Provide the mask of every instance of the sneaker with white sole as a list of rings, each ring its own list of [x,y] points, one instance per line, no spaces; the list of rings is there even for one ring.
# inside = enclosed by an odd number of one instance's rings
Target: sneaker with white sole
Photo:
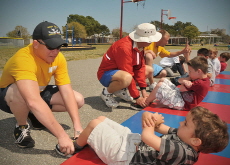
[[[155,82],[150,85],[149,86],[149,90],[150,92],[156,87],[157,83]]]
[[[56,152],[60,155],[65,157],[68,158],[72,157],[73,155],[79,152],[85,148],[87,145],[88,147],[88,144],[83,147],[79,148],[77,147],[76,140],[78,138],[74,138],[73,142],[75,151],[74,152],[73,154],[66,155],[65,153],[61,152],[59,145],[58,143],[55,147]]]
[[[115,108],[119,106],[119,103],[114,99],[113,94],[104,94],[104,92],[105,88],[104,88],[101,94],[101,97],[102,99],[108,107]]]
[[[16,126],[14,132],[14,136],[16,140],[15,142],[19,147],[24,148],[30,148],[34,147],[35,143],[35,142],[30,135],[30,128],[29,123],[28,125],[24,125]]]
[[[127,88],[123,88],[125,89],[122,89],[118,91],[114,92],[114,95],[121,98],[122,99],[128,102],[129,101],[133,101],[133,97],[130,96],[127,92]]]

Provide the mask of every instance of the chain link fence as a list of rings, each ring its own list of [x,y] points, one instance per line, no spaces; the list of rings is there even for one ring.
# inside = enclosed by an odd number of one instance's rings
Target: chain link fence
[[[8,48],[23,47],[24,45],[24,39],[22,38],[18,38],[4,37],[0,37],[0,48]]]

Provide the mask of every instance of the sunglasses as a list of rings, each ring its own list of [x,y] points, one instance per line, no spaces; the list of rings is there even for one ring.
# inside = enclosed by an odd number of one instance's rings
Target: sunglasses
[[[61,45],[56,48],[52,48],[47,45],[44,43],[38,40],[37,40],[39,43],[45,46],[46,46],[47,49],[52,50],[56,50],[54,49],[61,50],[59,49],[63,46]]]

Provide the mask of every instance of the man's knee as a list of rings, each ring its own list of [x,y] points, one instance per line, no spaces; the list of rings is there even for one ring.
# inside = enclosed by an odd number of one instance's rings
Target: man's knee
[[[145,71],[146,77],[148,78],[153,76],[153,71],[154,71],[152,67],[153,66],[146,65],[145,68],[146,68]]]
[[[84,104],[85,103],[83,95],[75,91],[74,92],[75,98],[78,105],[78,108],[81,108]]]
[[[163,69],[160,74],[161,77],[166,77],[167,75],[167,71]]]
[[[153,60],[152,54],[148,53],[146,54],[145,55],[145,59],[146,65],[152,66]]]
[[[124,86],[129,86],[131,83],[133,78],[131,74],[125,71],[120,71],[122,70],[118,71],[112,78],[112,81],[117,81],[121,83],[122,84],[127,84]]]
[[[21,93],[20,93],[16,84],[12,84],[8,89],[6,93],[5,99],[8,105],[10,105],[10,102],[18,102],[26,104],[26,103],[22,96],[21,97]]]

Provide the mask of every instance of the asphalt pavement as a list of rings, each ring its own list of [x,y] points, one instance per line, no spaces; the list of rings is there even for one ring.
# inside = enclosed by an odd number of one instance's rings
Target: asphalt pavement
[[[130,103],[125,102],[118,98],[115,98],[120,102],[120,106],[114,109],[108,108],[101,99],[100,96],[103,87],[98,80],[96,74],[101,61],[101,57],[96,59],[91,59],[75,61],[69,61],[68,64],[69,73],[71,80],[73,89],[81,93],[85,98],[85,104],[80,110],[80,116],[83,127],[86,127],[87,123],[93,119],[99,116],[105,116],[119,123],[122,123],[133,115],[138,112],[130,108]],[[13,115],[4,112],[0,110],[0,154],[1,152],[0,161],[0,165],[56,165],[60,164],[66,160],[66,159],[58,155],[54,149],[57,142],[56,138],[47,130],[37,130],[31,129],[31,135],[35,142],[35,148],[22,149],[18,147],[14,144],[14,140],[13,133],[16,121]],[[73,135],[73,128],[71,120],[68,113],[54,113],[55,117],[69,135],[71,138]],[[161,57],[155,58],[155,64],[159,63]],[[193,50],[191,56],[192,57],[196,56],[196,50]],[[230,71],[230,64],[228,61],[228,66],[227,71]],[[219,51],[218,55],[219,54],[224,51]],[[51,84],[54,82],[52,79]],[[177,50],[171,50],[172,52]],[[160,79],[156,79],[157,82]]]

